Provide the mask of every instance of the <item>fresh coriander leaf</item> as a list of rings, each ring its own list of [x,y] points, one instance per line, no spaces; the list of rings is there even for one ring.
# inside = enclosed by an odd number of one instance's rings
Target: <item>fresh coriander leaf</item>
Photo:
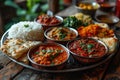
[[[66,34],[64,34],[60,33],[60,39],[64,39],[66,36]]]
[[[46,53],[46,50],[43,49],[42,52],[45,53]]]
[[[30,26],[27,24],[25,24],[24,27],[26,27],[26,28]]]
[[[35,54],[39,54],[39,52],[35,52]]]
[[[87,47],[88,49],[92,49],[94,46],[94,44],[88,44]]]
[[[59,53],[63,52],[63,50],[57,50],[57,53]]]
[[[49,49],[48,48],[47,53],[52,53],[54,51]]]
[[[87,52],[89,53],[92,52],[91,48],[90,50],[89,48]]]

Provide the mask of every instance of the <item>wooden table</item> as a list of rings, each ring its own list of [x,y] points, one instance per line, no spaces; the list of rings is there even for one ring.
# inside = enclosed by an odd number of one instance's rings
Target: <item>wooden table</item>
[[[54,73],[46,73],[40,72],[26,68],[22,66],[21,66],[7,58],[4,54],[0,54],[0,80],[120,80],[120,57],[119,59],[120,54],[120,50],[118,49],[117,53],[109,60],[105,63],[92,69],[86,71],[69,73],[56,74]],[[77,12],[77,10],[72,6],[66,9],[67,10],[61,11],[61,12],[56,15],[59,15],[65,17],[73,14]],[[118,38],[120,35],[119,30],[118,32],[117,30]],[[117,25],[120,26],[120,24]]]

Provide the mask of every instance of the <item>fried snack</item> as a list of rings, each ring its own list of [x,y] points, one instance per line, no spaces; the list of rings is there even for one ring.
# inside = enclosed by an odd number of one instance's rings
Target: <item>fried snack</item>
[[[90,25],[85,27],[83,26],[78,28],[78,32],[81,37],[98,37],[103,38],[110,37],[114,37],[114,31],[106,28],[103,28],[96,24],[92,24]]]

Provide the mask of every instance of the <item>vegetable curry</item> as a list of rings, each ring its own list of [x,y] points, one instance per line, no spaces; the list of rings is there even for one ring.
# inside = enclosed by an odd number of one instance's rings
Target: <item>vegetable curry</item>
[[[51,29],[47,34],[48,37],[55,40],[70,40],[76,38],[76,36],[77,36],[75,32],[74,32],[68,28],[64,27],[55,27]]]

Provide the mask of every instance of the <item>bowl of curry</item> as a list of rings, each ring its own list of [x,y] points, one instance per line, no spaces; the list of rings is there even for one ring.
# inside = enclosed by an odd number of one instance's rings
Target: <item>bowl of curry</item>
[[[100,10],[105,11],[105,12],[112,11],[115,6],[115,3],[113,2],[103,2],[98,4],[100,4]]]
[[[27,55],[29,60],[30,61],[32,66],[38,69],[42,69],[55,70],[53,69],[57,70],[62,69],[65,65],[66,64],[68,59],[69,59],[69,54],[70,56],[69,51],[65,46],[64,46],[60,44],[56,43],[41,43],[41,44],[37,46],[34,48],[30,49]]]
[[[66,44],[68,41],[73,40],[77,38],[78,34],[77,30],[73,29],[74,28],[62,27],[50,27],[52,28],[48,28],[44,33],[45,37],[46,37],[48,42],[55,42],[63,44]]]
[[[108,48],[107,47],[102,41],[91,38],[81,38],[68,42],[67,47],[70,51],[70,52],[76,60],[82,63],[87,64],[98,62],[99,60],[104,59],[102,58],[106,56],[108,52]]]
[[[43,26],[44,30],[45,30],[50,27],[52,26],[56,26],[60,25],[63,21],[63,18],[60,16],[55,15],[57,16],[52,15],[54,16],[52,16],[45,14],[41,15],[40,15],[34,20],[39,23]]]
[[[110,15],[103,14],[95,16],[96,21],[102,23],[107,23],[108,25],[112,25],[118,23],[119,22],[119,18],[117,16],[113,15]]]
[[[81,12],[88,15],[92,16],[96,14],[96,12],[100,7],[100,5],[96,2],[82,1],[79,2],[75,4],[75,8],[76,8],[78,12]]]

